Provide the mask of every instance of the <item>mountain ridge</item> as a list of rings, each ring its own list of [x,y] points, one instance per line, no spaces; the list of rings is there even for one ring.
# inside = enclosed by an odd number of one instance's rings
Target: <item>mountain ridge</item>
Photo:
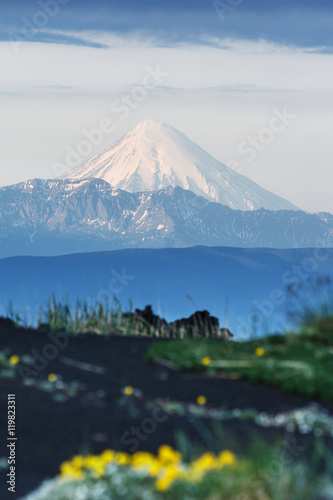
[[[172,247],[177,248],[201,245],[213,246],[285,248],[317,247],[319,239],[330,242],[329,235],[333,235],[333,216],[329,214],[309,214],[299,211],[270,211],[263,209],[255,211],[238,211],[207,200],[179,187],[169,187],[153,192],[130,193],[113,187],[102,179],[68,180],[48,180],[36,179],[0,189],[0,232],[1,238],[0,257],[15,255],[57,255],[82,251],[111,250],[123,248],[153,248]]]

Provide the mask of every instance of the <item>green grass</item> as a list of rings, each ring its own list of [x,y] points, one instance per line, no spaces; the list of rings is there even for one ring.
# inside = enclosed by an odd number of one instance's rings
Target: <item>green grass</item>
[[[90,333],[105,334],[113,332],[119,334],[128,334],[132,330],[130,322],[125,322],[119,303],[115,300],[112,305],[99,304],[94,307],[89,307],[85,301],[78,300],[74,305],[70,305],[67,299],[65,304],[52,297],[44,311],[40,310],[38,320],[38,327],[48,329],[52,331],[63,331],[74,334],[85,333]]]
[[[129,312],[123,312],[119,303],[116,299],[111,303],[100,303],[94,306],[89,306],[87,302],[83,300],[77,300],[74,304],[70,303],[68,299],[64,302],[52,295],[46,307],[38,309],[38,315],[37,322],[33,326],[40,330],[56,332],[58,331],[65,332],[69,334],[83,334],[87,333],[121,335],[150,336],[155,337],[156,333],[152,327],[133,324],[132,304],[129,305]],[[27,328],[32,326],[27,315],[21,315],[10,303],[6,311],[6,316],[14,322],[17,327],[22,327]]]
[[[293,321],[301,334],[310,339],[315,343],[319,343],[331,346],[333,346],[333,283],[330,277],[325,276],[309,279],[304,283],[295,287],[291,286],[287,291],[289,308],[288,313],[289,318]]]
[[[302,395],[312,399],[317,398],[324,401],[333,401],[333,284],[329,277],[320,277],[308,281],[304,284],[288,290],[289,318],[294,321],[296,333],[288,333],[242,342],[230,342],[224,343],[207,339],[194,342],[174,342],[151,346],[147,356],[149,361],[164,361],[183,371],[201,371],[213,374],[221,372],[255,382],[261,382],[276,386],[284,390]],[[203,358],[209,358],[210,362],[205,366],[202,362]]]
[[[181,371],[190,371],[205,372],[210,374],[225,373],[255,382],[263,382],[279,387],[284,390],[300,394],[309,398],[316,398],[326,401],[333,401],[333,348],[329,347],[300,334],[291,334],[283,336],[273,336],[258,340],[253,340],[246,342],[223,342],[206,339],[194,341],[178,341],[155,344],[150,347],[147,356],[148,361],[165,361]],[[212,361],[205,367],[202,362],[203,358],[208,358]],[[265,351],[262,356],[257,356],[255,351],[259,348]]]
[[[89,306],[87,302],[83,300],[77,300],[74,304],[70,303],[68,299],[64,302],[52,296],[46,307],[38,309],[38,313],[37,324],[31,325],[27,315],[23,315],[16,311],[10,303],[6,310],[6,317],[12,320],[17,327],[21,327],[28,328],[32,326],[40,330],[56,332],[58,331],[65,332],[69,334],[81,334],[90,333],[103,334],[159,337],[170,338],[171,334],[174,338],[182,338],[179,332],[170,332],[156,331],[153,326],[137,322],[134,325],[133,305],[131,303],[127,312],[122,311],[120,304],[115,297],[112,303],[99,303],[93,306]]]

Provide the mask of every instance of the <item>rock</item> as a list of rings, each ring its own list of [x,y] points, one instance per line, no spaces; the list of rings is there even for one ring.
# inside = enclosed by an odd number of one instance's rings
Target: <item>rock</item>
[[[151,305],[147,305],[144,310],[136,309],[134,314],[133,323],[134,330],[141,329],[147,330],[147,334],[154,334],[158,336],[168,335],[170,332],[170,327],[166,320],[154,314]]]
[[[216,338],[223,340],[230,340],[234,335],[226,328],[220,328],[218,318],[211,316],[208,311],[197,311],[188,318],[183,318],[179,320],[169,323],[164,319],[153,313],[152,307],[149,304],[144,310],[136,309],[133,318],[133,329],[138,332],[143,332],[149,335],[163,336],[175,338],[189,336],[192,338],[201,338],[205,337]]]
[[[204,310],[205,311],[197,311],[192,315],[188,318],[184,318],[176,321],[170,324],[173,329],[178,332],[181,331],[182,335],[186,334],[191,336],[193,338],[207,337],[214,338],[219,338],[225,340],[227,340],[233,337],[233,334],[226,328],[220,328],[218,318],[211,316],[208,311]]]
[[[229,329],[224,327],[219,329],[219,332],[217,336],[219,339],[226,340],[231,340],[234,336]]]
[[[8,318],[0,317],[0,328],[6,328],[15,327],[15,323],[10,319]]]

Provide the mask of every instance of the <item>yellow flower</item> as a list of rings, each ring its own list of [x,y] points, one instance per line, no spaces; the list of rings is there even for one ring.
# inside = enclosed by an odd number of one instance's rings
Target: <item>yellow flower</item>
[[[173,483],[178,479],[181,477],[182,473],[181,469],[176,466],[172,464],[171,464],[164,469],[163,473],[157,480],[155,484],[157,489],[160,491],[164,491],[168,490]]]
[[[143,452],[139,451],[132,455],[131,463],[135,466],[141,466],[151,461],[156,458],[155,456],[148,452]]]
[[[84,478],[84,474],[80,467],[76,467],[70,462],[63,462],[60,467],[60,469],[61,477],[65,479],[73,480],[79,480]]]
[[[119,465],[128,465],[130,462],[130,457],[127,453],[121,452],[119,452],[115,454],[115,458],[114,458]]]
[[[227,450],[224,451],[219,454],[219,461],[222,466],[227,465],[225,466],[230,466],[236,464],[237,460],[235,456],[231,451]]]
[[[156,459],[150,463],[147,468],[149,475],[153,477],[157,477],[159,474],[161,469],[161,465],[159,461]]]
[[[88,469],[90,469],[94,468],[97,461],[97,456],[93,455],[88,455],[84,457],[84,462],[83,466]]]
[[[171,481],[170,478],[166,476],[164,476],[158,479],[157,480],[155,484],[156,484],[156,488],[160,491],[165,491],[169,488],[172,483],[172,479]]]
[[[204,366],[209,366],[211,363],[211,358],[207,357],[203,357],[201,361],[201,364]]]
[[[123,391],[123,393],[127,396],[129,396],[133,394],[134,392],[134,391],[133,387],[129,386],[126,386]]]
[[[217,458],[213,453],[209,452],[207,452],[200,457],[191,464],[193,471],[197,473],[199,477],[199,478],[204,475],[207,471],[212,470],[218,468],[219,464],[219,462]]]
[[[114,451],[110,450],[105,450],[100,457],[102,462],[106,465],[110,463],[114,460],[115,460],[115,455],[116,455]]]
[[[75,456],[74,456],[71,462],[70,462],[74,468],[82,468],[84,465],[84,459],[81,455],[77,455]]]
[[[265,350],[261,347],[258,347],[255,352],[256,356],[261,357],[265,354]]]
[[[207,402],[207,398],[204,396],[202,395],[197,398],[197,403],[202,406],[206,404]]]
[[[9,358],[9,362],[13,365],[17,365],[20,361],[20,357],[16,355],[14,355]]]
[[[49,374],[47,378],[48,378],[48,381],[52,383],[56,382],[57,378],[57,377],[54,373],[50,373],[52,374]]]
[[[88,455],[84,460],[84,468],[85,468],[92,472],[95,476],[100,477],[102,477],[105,473],[105,464],[101,458],[101,457],[93,455]]]
[[[137,452],[132,456],[131,463],[132,467],[138,470],[147,470],[150,476],[157,477],[161,469],[162,465],[158,459],[153,455],[147,452]]]
[[[159,447],[158,453],[158,457],[159,461],[163,464],[175,464],[180,462],[182,458],[181,454],[178,452],[174,450],[168,445],[163,445]]]
[[[108,464],[112,462],[124,466],[128,466],[154,478],[155,478],[155,487],[161,492],[167,491],[172,486],[174,482],[180,479],[184,481],[195,483],[201,481],[208,472],[221,470],[224,466],[232,466],[237,463],[235,455],[230,450],[223,450],[218,457],[211,452],[206,452],[200,457],[189,464],[184,464],[180,453],[168,445],[162,445],[158,451],[158,455],[156,456],[148,452],[137,452],[132,455],[122,452],[116,452],[110,449],[106,450],[100,455],[90,455],[86,456],[78,455],[74,456],[71,461],[63,462],[60,468],[60,475],[59,479],[64,481],[71,480],[83,480],[91,474],[98,478],[105,476]]]

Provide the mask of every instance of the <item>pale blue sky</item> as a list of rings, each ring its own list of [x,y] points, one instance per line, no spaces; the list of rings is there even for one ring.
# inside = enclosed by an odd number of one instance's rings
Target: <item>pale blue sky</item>
[[[84,131],[96,128],[103,118],[114,121],[114,132],[105,135],[103,144],[95,147],[92,154],[107,146],[140,121],[151,118],[169,123],[182,131],[222,162],[234,164],[245,175],[304,209],[311,211],[333,211],[331,143],[333,96],[332,32],[333,8],[331,1],[243,0],[237,7],[217,12],[212,2],[202,0],[174,1],[101,1],[63,0],[55,5],[54,15],[45,15],[45,3],[13,0],[0,8],[0,57],[2,69],[0,80],[0,153],[1,161],[0,184],[4,185],[35,177],[51,177],[55,175],[52,164],[64,161],[67,147],[75,148],[84,137]],[[149,67],[167,73],[141,102],[135,103],[125,119],[114,111],[115,102],[131,93],[134,87],[141,85]],[[243,154],[244,142],[257,137],[269,126],[275,112],[285,110],[294,117],[282,132],[276,133],[270,142],[258,150],[253,161]]]

